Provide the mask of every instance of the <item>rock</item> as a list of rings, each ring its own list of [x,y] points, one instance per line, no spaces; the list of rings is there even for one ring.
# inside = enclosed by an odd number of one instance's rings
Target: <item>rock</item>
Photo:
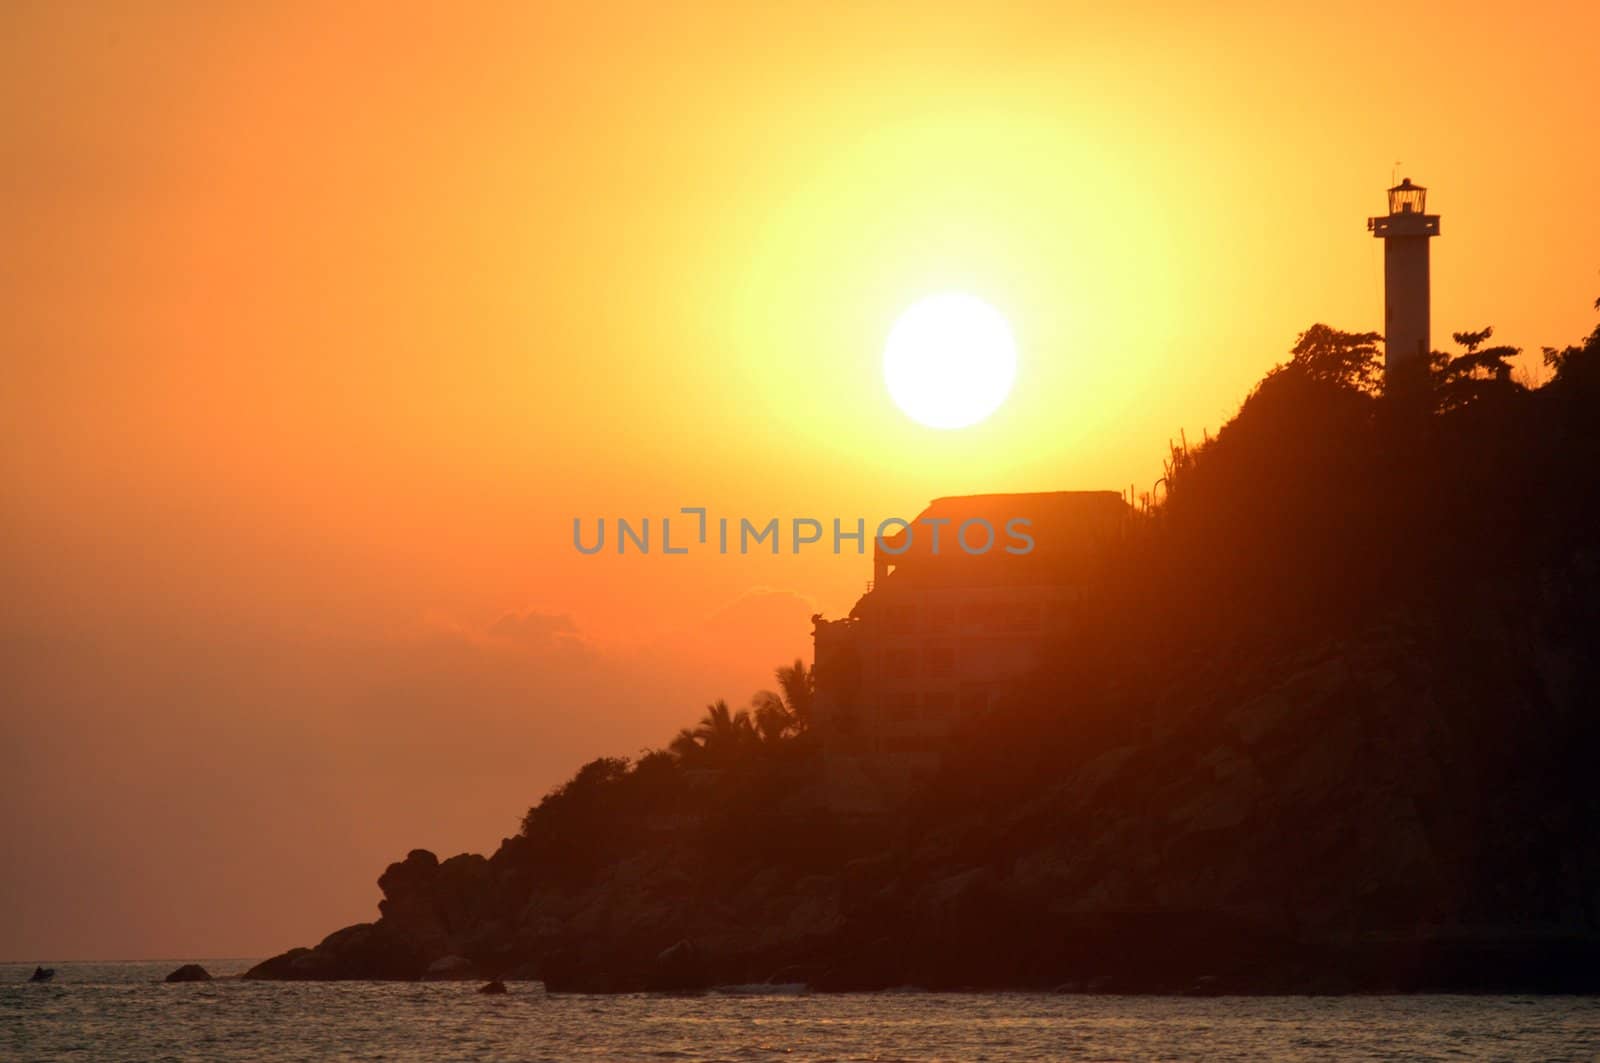
[[[428,850],[418,849],[410,851],[405,860],[390,864],[377,881],[383,896],[379,908],[383,921],[422,950],[437,956],[459,951],[450,946],[448,928],[440,915],[438,882],[441,866],[436,856]]]
[[[1288,703],[1304,711],[1319,708],[1331,700],[1347,686],[1351,678],[1351,671],[1346,661],[1340,657],[1332,657],[1291,677],[1281,685],[1281,690]]]
[[[428,955],[416,942],[381,920],[376,923],[356,924],[332,933],[313,949],[298,948],[264,961],[247,971],[244,978],[251,979],[296,980],[418,980],[428,968]]]
[[[1247,745],[1256,745],[1274,731],[1290,723],[1295,719],[1294,707],[1282,692],[1274,690],[1248,701],[1228,713],[1227,722],[1239,739]]]
[[[986,867],[974,867],[948,876],[933,883],[924,893],[923,900],[926,909],[933,920],[940,923],[967,918],[990,911],[1000,890],[1000,880],[993,870]]]
[[[539,977],[547,994],[570,993],[604,993],[617,991],[606,961],[590,950],[573,947],[564,947],[541,955],[539,963]]]
[[[185,964],[174,970],[165,977],[164,981],[168,983],[199,982],[213,981],[213,977],[203,966],[196,964]]]
[[[461,980],[475,977],[475,970],[472,961],[460,955],[449,955],[438,959],[429,964],[423,976],[425,980]]]
[[[387,892],[388,888],[385,879],[395,882],[408,877],[427,877],[439,867],[438,857],[428,850],[418,848],[409,851],[405,860],[391,864],[380,878],[379,886]]]
[[[298,947],[264,961],[249,969],[243,977],[247,979],[298,980],[334,977],[330,972],[333,957],[310,948]]]
[[[842,941],[834,958],[835,964],[821,971],[811,984],[823,992],[846,992],[879,991],[907,983],[901,950],[891,938],[881,937],[867,941]]]
[[[512,967],[506,975],[506,980],[517,981],[541,981],[541,965],[536,961],[529,960],[519,963]]]
[[[1082,767],[1071,781],[1074,788],[1079,795],[1086,798],[1092,795],[1115,777],[1138,751],[1134,746],[1121,746],[1109,750],[1097,756]]]
[[[500,980],[496,979],[485,984],[479,988],[478,993],[489,995],[495,995],[506,994],[508,990],[504,982]]]
[[[660,952],[646,981],[646,988],[651,991],[664,992],[693,990],[708,988],[710,984],[702,957],[693,942],[684,939]]]

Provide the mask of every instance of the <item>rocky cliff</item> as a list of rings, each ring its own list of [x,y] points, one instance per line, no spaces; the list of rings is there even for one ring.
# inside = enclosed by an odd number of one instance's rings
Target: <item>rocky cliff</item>
[[[1600,988],[1600,851],[1587,829],[1600,811],[1589,768],[1596,747],[1592,608],[1600,582],[1589,557],[1535,589],[1481,595],[1449,616],[1400,617],[1275,658],[1208,661],[1151,700],[1134,685],[1102,694],[1126,726],[1084,733],[1077,749],[1050,751],[1048,768],[1021,757],[999,721],[952,760],[939,787],[893,822],[837,823],[808,803],[806,755],[762,768],[783,781],[741,820],[722,817],[730,773],[654,786],[660,805],[642,810],[624,800],[593,813],[623,841],[584,868],[540,862],[559,850],[526,835],[507,840],[491,858],[413,852],[381,875],[380,917],[258,965],[251,978],[535,977],[554,990],[678,989],[720,983],[804,981],[820,988],[1001,986],[1155,991]],[[1012,772],[996,772],[988,759],[1011,750]]]
[[[638,760],[596,760],[544,799],[490,858],[413,852],[381,875],[380,918],[259,964],[252,978],[534,977],[553,990],[685,989],[717,983],[804,982],[820,988],[1000,986],[1195,992],[1414,989],[1600,990],[1600,786],[1600,491],[1600,328],[1581,346],[1549,354],[1558,376],[1536,392],[1473,366],[1441,376],[1436,414],[1384,404],[1311,348],[1268,376],[1214,441],[1173,451],[1163,504],[1143,514],[1063,627],[1050,663],[950,742],[940,776],[896,815],[868,822],[830,817],[819,797],[821,736],[677,748]]]

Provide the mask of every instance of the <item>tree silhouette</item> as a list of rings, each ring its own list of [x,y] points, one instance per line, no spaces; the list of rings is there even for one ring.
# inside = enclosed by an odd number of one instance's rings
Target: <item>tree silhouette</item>
[[[682,759],[708,758],[718,760],[727,760],[757,739],[755,724],[747,710],[732,711],[723,698],[707,706],[705,714],[694,729],[681,729],[668,748]]]
[[[811,724],[815,679],[814,670],[809,670],[802,659],[797,658],[792,665],[778,667],[774,674],[781,693],[768,690],[759,691],[752,698],[752,709],[755,727],[764,741],[773,742],[807,731]]]
[[[1570,366],[1582,362],[1586,352],[1600,348],[1600,326],[1597,326],[1583,344],[1571,345],[1561,349],[1545,345],[1542,350],[1544,364],[1554,370],[1557,378],[1561,378]],[[1600,310],[1600,298],[1596,298],[1594,305],[1595,310]]]
[[[1479,330],[1452,333],[1453,340],[1464,348],[1464,353],[1452,356],[1436,351],[1431,358],[1437,407],[1442,410],[1458,409],[1497,395],[1508,395],[1522,388],[1513,380],[1510,359],[1520,354],[1520,348],[1504,345],[1484,348],[1482,344],[1493,335],[1492,325]]]
[[[560,852],[565,859],[577,860],[575,855],[589,844],[590,832],[610,814],[616,783],[628,774],[630,761],[621,757],[600,757],[586,764],[568,781],[552,790],[541,802],[527,813],[522,824],[522,833],[553,852]]]
[[[763,742],[774,744],[782,740],[791,733],[793,726],[793,717],[778,695],[771,691],[762,691],[752,696],[751,710],[755,728]]]
[[[1375,395],[1382,386],[1382,361],[1378,346],[1381,336],[1375,332],[1346,332],[1318,322],[1301,334],[1291,351],[1291,364],[1299,367],[1313,380],[1322,383],[1331,383]]]
[[[701,752],[701,744],[693,728],[681,728],[668,745],[668,751],[682,760],[692,759]]]

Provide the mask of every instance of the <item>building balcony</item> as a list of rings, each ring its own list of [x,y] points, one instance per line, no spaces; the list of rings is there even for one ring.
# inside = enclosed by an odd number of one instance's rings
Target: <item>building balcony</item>
[[[1409,236],[1421,236],[1432,237],[1440,234],[1440,216],[1407,213],[1367,218],[1367,228],[1376,237],[1383,238]]]

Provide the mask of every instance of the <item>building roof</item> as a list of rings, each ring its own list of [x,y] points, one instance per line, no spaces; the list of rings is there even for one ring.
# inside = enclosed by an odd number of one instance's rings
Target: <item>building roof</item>
[[[938,497],[906,528],[874,545],[876,557],[894,567],[888,578],[901,584],[940,585],[1066,583],[1075,581],[1109,539],[1118,532],[1129,510],[1119,493],[1112,491],[1062,491]],[[934,546],[934,531],[938,532],[937,553]]]

